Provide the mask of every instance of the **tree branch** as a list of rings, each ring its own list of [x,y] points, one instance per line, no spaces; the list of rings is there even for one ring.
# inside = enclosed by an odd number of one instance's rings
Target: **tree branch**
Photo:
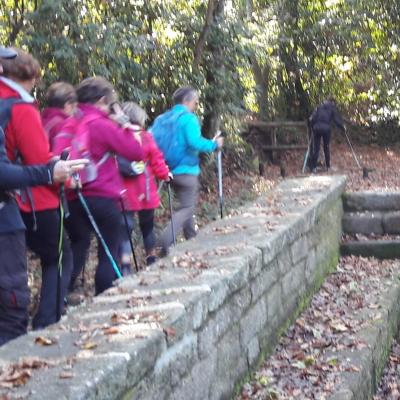
[[[218,1],[214,0],[209,0],[208,3],[206,17],[204,25],[194,49],[193,70],[197,70],[199,66],[204,50],[207,37],[211,27],[213,21],[214,13],[218,5]]]

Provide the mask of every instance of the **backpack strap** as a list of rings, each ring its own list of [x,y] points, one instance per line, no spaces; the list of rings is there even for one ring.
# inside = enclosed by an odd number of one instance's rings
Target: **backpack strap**
[[[12,97],[4,99],[0,99],[0,125],[3,130],[5,129],[10,119],[11,115],[11,111],[14,104],[19,104],[28,103],[20,98],[13,97]]]
[[[11,113],[13,105],[18,104],[32,104],[20,98],[11,97],[4,99],[0,99],[0,130],[4,131],[11,117]],[[31,189],[29,187],[19,191],[20,197],[23,202],[29,201],[32,210],[33,218],[33,230],[36,231],[37,229],[37,224],[34,201]],[[15,163],[22,164],[22,158],[20,154],[16,150],[15,155]],[[5,135],[3,131],[4,137],[5,140]]]

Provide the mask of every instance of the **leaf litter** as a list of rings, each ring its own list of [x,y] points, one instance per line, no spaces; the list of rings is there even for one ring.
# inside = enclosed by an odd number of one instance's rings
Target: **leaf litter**
[[[369,345],[357,337],[359,332],[372,324],[381,317],[377,300],[382,292],[388,290],[384,280],[395,280],[399,270],[393,263],[393,260],[379,261],[375,259],[350,256],[341,259],[336,272],[332,273],[314,296],[308,309],[299,316],[295,322],[281,338],[273,354],[265,360],[260,369],[255,372],[251,380],[243,386],[236,400],[252,400],[327,399],[341,383],[341,374],[346,371],[358,373],[359,367],[351,363],[341,352],[360,350]],[[400,362],[400,348],[398,353],[393,357],[396,362]],[[387,397],[382,397],[375,400],[382,400]]]

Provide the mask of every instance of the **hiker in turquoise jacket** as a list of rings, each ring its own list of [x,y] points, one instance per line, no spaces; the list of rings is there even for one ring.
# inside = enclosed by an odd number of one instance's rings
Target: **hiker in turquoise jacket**
[[[178,204],[174,211],[173,217],[173,221],[175,236],[182,228],[185,239],[193,238],[196,234],[194,222],[194,213],[198,197],[198,188],[199,186],[198,177],[200,173],[199,158],[199,152],[212,152],[223,145],[223,137],[216,137],[212,140],[204,138],[201,134],[201,127],[198,119],[194,112],[197,109],[199,97],[197,92],[193,87],[180,87],[173,95],[174,106],[171,113],[182,114],[176,119],[177,139],[179,145],[184,147],[185,151],[177,165],[171,168],[174,178],[172,182],[172,186]],[[164,230],[160,238],[160,244],[162,248],[162,253],[167,254],[169,247],[174,243],[174,239],[170,222]]]

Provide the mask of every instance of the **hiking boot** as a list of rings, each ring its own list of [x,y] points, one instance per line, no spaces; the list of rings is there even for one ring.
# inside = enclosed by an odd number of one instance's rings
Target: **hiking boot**
[[[66,297],[66,304],[69,306],[75,306],[79,305],[85,300],[85,296],[83,293],[73,292],[71,293],[69,293]]]
[[[124,277],[128,276],[132,274],[131,269],[131,268],[130,264],[122,264],[121,267],[121,273],[123,277]]]
[[[148,266],[155,263],[157,261],[157,257],[153,255],[150,255],[146,257],[146,265]]]

